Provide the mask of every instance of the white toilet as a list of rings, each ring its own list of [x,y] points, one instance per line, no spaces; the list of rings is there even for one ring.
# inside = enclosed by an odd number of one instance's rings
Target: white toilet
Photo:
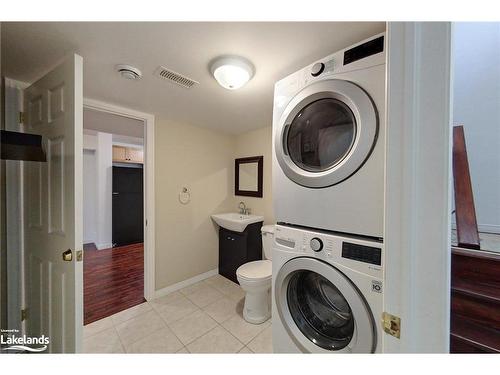
[[[274,233],[274,225],[266,225],[261,228],[264,260],[254,261],[244,264],[238,268],[236,272],[238,281],[243,290],[246,292],[243,312],[243,316],[246,321],[253,324],[260,324],[270,318],[271,314],[271,298],[272,272],[272,267],[271,258]]]

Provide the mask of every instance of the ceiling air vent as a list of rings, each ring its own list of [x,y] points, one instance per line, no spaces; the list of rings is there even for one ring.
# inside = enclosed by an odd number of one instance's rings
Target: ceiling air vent
[[[183,75],[168,69],[164,67],[160,66],[155,72],[155,75],[186,88],[190,88],[196,84],[200,83],[187,77]]]

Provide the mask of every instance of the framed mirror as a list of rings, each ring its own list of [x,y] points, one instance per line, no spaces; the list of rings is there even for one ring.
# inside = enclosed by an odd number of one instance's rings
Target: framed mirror
[[[263,156],[255,156],[253,157],[239,158],[235,160],[235,195],[240,196],[263,197]]]

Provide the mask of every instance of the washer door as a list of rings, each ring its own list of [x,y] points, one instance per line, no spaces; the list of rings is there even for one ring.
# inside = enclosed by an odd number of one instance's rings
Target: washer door
[[[368,157],[376,141],[378,130],[378,121],[376,109],[371,99],[365,91],[355,84],[348,81],[332,79],[316,82],[305,88],[295,96],[287,106],[279,123],[275,139],[275,151],[278,162],[287,177],[298,184],[314,188],[320,188],[334,185],[348,178],[360,168]]]
[[[376,334],[373,316],[364,298],[354,284],[341,272],[333,266],[313,258],[299,257],[291,260],[284,264],[277,275],[275,283],[275,300],[279,316],[290,337],[303,352],[337,352],[370,353],[374,352],[376,345]]]

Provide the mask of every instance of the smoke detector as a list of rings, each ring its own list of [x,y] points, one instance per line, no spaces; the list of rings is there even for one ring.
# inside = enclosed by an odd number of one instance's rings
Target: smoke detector
[[[117,72],[124,78],[132,80],[139,80],[142,76],[142,72],[138,69],[130,65],[120,64],[116,66],[116,68]]]

